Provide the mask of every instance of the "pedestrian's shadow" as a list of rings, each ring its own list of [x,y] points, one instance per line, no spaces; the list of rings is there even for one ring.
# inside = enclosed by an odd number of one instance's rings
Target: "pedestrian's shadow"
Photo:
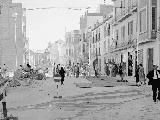
[[[135,84],[130,84],[132,85],[128,85],[131,86],[139,86]]]
[[[108,86],[102,86],[105,87],[115,87],[111,85],[106,85]]]

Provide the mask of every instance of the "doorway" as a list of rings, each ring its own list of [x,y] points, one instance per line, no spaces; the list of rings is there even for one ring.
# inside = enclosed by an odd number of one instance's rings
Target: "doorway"
[[[148,48],[147,52],[148,60],[148,69],[147,73],[152,70],[153,66],[153,48]]]
[[[129,51],[128,54],[128,76],[132,76],[133,74],[133,57],[131,53]]]

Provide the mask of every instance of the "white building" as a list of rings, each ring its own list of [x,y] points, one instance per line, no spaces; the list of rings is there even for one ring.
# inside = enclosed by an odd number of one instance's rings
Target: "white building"
[[[87,35],[90,28],[94,28],[94,24],[97,22],[102,22],[103,20],[103,14],[101,13],[88,13],[88,11],[87,11],[84,16],[83,15],[80,19],[80,30],[81,38],[79,43],[80,47],[80,52],[81,62],[84,63],[88,63],[89,61],[89,39],[86,37],[89,35]]]
[[[1,0],[0,3],[1,7],[0,22],[0,49],[1,47],[0,54],[0,65],[6,64],[6,66],[10,69],[16,69],[20,64],[23,65],[24,63],[24,48],[26,36],[25,25],[25,13],[24,15],[25,9],[22,8],[22,4],[20,3],[12,3],[12,0]]]

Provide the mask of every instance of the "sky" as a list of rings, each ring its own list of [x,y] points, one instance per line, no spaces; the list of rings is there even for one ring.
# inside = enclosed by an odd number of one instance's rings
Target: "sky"
[[[29,39],[30,49],[35,50],[42,50],[46,48],[48,44],[48,42],[53,42],[60,39],[64,40],[65,31],[69,31],[77,29],[79,29],[80,16],[83,15],[86,11],[85,7],[90,7],[89,12],[95,12],[97,8],[98,4],[103,3],[104,0],[13,0],[13,2],[18,2],[23,3],[23,7],[27,8],[28,9],[52,7],[56,7],[57,8],[49,9],[43,9],[27,10],[26,14],[27,24],[27,36]],[[80,10],[70,10],[66,9],[69,7],[81,7],[84,9]],[[106,4],[111,4],[111,0],[106,0]]]

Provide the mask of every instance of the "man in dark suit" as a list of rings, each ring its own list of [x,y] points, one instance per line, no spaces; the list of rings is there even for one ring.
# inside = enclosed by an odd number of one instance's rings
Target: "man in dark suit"
[[[160,70],[157,70],[158,66],[157,65],[153,65],[153,70],[151,70],[147,75],[148,80],[149,78],[149,84],[152,85],[153,97],[154,102],[156,102],[157,99],[160,100]],[[157,94],[158,91],[158,96]]]

